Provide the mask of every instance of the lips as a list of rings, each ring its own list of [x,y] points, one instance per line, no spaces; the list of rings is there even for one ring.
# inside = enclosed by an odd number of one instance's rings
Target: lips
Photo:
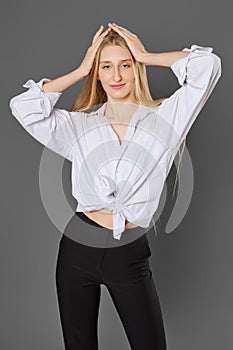
[[[124,84],[120,84],[116,85],[110,85],[112,88],[117,89],[121,88],[126,85]]]

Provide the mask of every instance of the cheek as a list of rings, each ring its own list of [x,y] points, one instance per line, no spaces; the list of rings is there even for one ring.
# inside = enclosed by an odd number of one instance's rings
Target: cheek
[[[98,77],[102,84],[104,84],[107,80],[107,79],[106,75],[99,73],[98,72]]]
[[[128,72],[127,77],[130,82],[131,80],[131,83],[134,83],[135,80],[133,72]]]
[[[133,86],[135,82],[135,80],[134,75],[133,77],[131,77],[133,76],[129,77],[130,82]]]

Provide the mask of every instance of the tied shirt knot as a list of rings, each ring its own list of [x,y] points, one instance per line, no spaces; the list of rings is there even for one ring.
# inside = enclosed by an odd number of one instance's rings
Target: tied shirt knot
[[[123,210],[125,206],[123,204],[120,199],[120,189],[125,182],[123,181],[118,185],[115,183],[113,179],[106,175],[101,175],[100,178],[100,185],[99,189],[101,197],[106,203],[106,207],[109,211],[118,212],[122,211]]]
[[[123,192],[126,185],[127,185],[125,181],[121,181],[118,185],[108,176],[102,174],[99,178],[99,192],[101,197],[104,201],[104,205],[106,209],[113,212],[113,234],[114,238],[119,240],[121,236],[122,232],[124,232],[125,228],[125,223],[126,219],[123,213],[123,209],[127,206],[122,203],[121,199],[121,195]]]

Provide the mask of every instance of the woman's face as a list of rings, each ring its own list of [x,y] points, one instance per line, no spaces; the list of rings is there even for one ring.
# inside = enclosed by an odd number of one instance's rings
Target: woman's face
[[[105,46],[101,52],[98,72],[97,79],[99,79],[105,92],[106,92],[108,101],[113,102],[135,102],[135,98],[133,96],[134,84],[135,80],[132,66],[133,64],[130,55],[126,49],[116,45]],[[123,86],[119,88],[114,88],[114,85],[119,85],[123,83]]]

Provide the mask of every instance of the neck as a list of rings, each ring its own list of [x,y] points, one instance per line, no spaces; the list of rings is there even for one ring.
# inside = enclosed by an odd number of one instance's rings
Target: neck
[[[109,120],[123,122],[128,122],[131,118],[132,114],[138,109],[138,105],[139,105],[137,101],[133,102],[117,102],[107,101],[106,104],[105,112],[105,116],[108,117]]]

